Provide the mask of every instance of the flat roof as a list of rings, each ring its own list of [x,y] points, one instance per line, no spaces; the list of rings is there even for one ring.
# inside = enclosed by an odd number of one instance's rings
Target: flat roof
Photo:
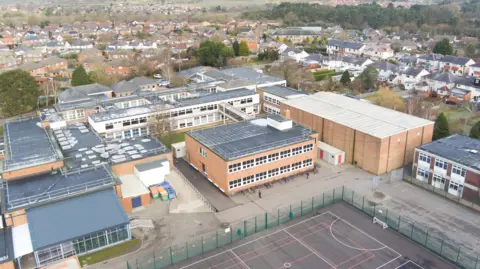
[[[89,169],[80,171],[65,173],[65,174],[58,172],[55,174],[48,173],[32,176],[27,178],[4,182],[5,186],[2,191],[2,208],[6,211],[11,211],[60,200],[84,193],[94,191],[103,188],[111,187],[120,183],[112,175],[107,167],[103,166],[99,166],[94,169]]]
[[[0,264],[10,261],[14,259],[14,253],[12,237],[12,230],[8,228],[0,230]]]
[[[162,163],[169,160],[165,159],[161,159],[159,160],[155,160],[148,162],[139,163],[135,165],[135,168],[140,172],[151,170],[156,168],[160,168],[163,166]]]
[[[238,68],[224,69],[219,72],[225,73],[224,74],[245,80],[254,82],[257,84],[261,84],[279,82],[285,81],[285,79],[268,75],[250,68],[242,67],[236,67]]]
[[[267,125],[267,119],[263,118],[251,120],[199,130],[189,131],[187,134],[212,151],[224,159],[228,161],[247,156],[311,140],[311,136],[314,132],[302,126],[293,123],[291,128],[281,131],[272,127]]]
[[[417,117],[358,100],[343,95],[327,92],[320,92],[313,95],[309,95],[285,101],[284,103],[288,105],[307,112],[375,137],[379,138],[383,138],[412,129],[432,124],[434,122]]]
[[[437,140],[431,142],[418,147],[421,150],[434,154],[438,156],[465,166],[476,170],[480,172],[480,140],[457,134],[455,134],[448,137]]]
[[[307,95],[303,92],[299,91],[292,88],[275,85],[274,86],[270,86],[264,87],[258,88],[263,91],[280,97],[286,98],[294,96],[300,96]]]
[[[59,153],[55,148],[47,132],[40,124],[40,118],[35,118],[5,123],[3,130],[5,141],[5,148],[6,154],[4,162],[4,170],[5,172],[43,164],[47,163],[54,162],[60,159]]]
[[[82,123],[74,125],[70,125],[66,128],[54,131],[54,136],[62,149],[62,152],[65,157],[65,166],[73,170],[84,169],[106,164],[117,164],[147,157],[166,153],[170,151],[165,145],[153,136],[137,137],[126,139],[120,139],[106,140],[100,137],[93,131],[89,129]]]
[[[133,174],[126,174],[128,175],[123,175],[119,177],[119,178],[122,183],[121,188],[123,198],[124,197],[135,197],[149,193],[149,190],[137,176]]]
[[[36,251],[43,248],[54,245],[110,228],[116,227],[127,224],[129,220],[113,189],[107,189],[54,203],[37,207],[26,210],[32,242],[33,248]]]
[[[123,109],[118,109],[96,113],[89,116],[94,122],[100,122],[132,116],[137,116],[149,114],[156,110],[166,110],[210,103],[229,99],[256,95],[256,92],[248,89],[238,89],[229,91],[214,93],[208,93],[202,94],[198,93],[186,98],[166,101],[160,99],[154,100],[151,104],[147,104],[140,106]]]

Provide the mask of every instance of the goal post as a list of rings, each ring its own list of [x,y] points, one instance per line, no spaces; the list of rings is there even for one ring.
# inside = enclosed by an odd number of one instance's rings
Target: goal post
[[[383,229],[387,229],[388,227],[387,223],[385,223],[385,222],[381,220],[376,217],[373,217],[373,224],[379,223],[378,224],[382,225]]]

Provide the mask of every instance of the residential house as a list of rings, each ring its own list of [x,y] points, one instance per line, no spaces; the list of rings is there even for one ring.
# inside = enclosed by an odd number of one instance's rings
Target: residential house
[[[77,40],[73,42],[72,43],[70,48],[73,50],[77,50],[79,51],[93,48],[94,47],[92,42],[88,41],[81,40]]]
[[[431,186],[441,192],[444,192],[457,198],[461,198],[471,202],[478,202],[478,191],[480,187],[480,140],[457,134],[434,141],[416,148],[415,150],[414,161],[412,168],[412,174],[415,179]]]
[[[133,60],[135,56],[135,52],[131,50],[108,50],[107,52],[107,56],[109,60],[121,59],[132,60]]]
[[[455,75],[457,75],[461,76],[467,74],[468,74],[469,69],[469,65],[470,66],[476,63],[473,60],[469,58],[446,55],[441,59],[439,61],[439,70],[442,70],[447,71]]]
[[[444,73],[433,73],[429,75],[425,76],[425,81],[428,85],[429,86],[428,90],[427,95],[436,94],[436,96],[441,97],[448,96],[450,93],[450,89],[454,88],[456,84],[456,82],[461,78],[447,72]]]
[[[109,62],[104,63],[104,69],[106,73],[110,75],[114,75],[127,76],[131,74],[132,61],[127,60],[123,59],[117,59]]]
[[[394,78],[399,74],[400,70],[398,65],[385,61],[377,61],[370,65],[374,67],[379,71],[378,78],[379,81],[384,81],[393,82]]]
[[[0,71],[4,71],[14,69],[18,67],[18,62],[14,55],[12,51],[3,51],[1,52],[0,53]]]
[[[417,58],[417,66],[425,69],[430,72],[439,70],[440,62],[440,60],[445,56],[438,54],[425,54],[427,55],[422,55]]]
[[[472,100],[476,102],[480,101],[480,77],[460,77],[456,82],[455,87],[451,89],[450,94],[448,97],[449,101],[457,103],[463,103],[464,101],[468,101]]]
[[[469,66],[469,71],[468,75],[471,76],[480,76],[480,63],[476,63]]]
[[[77,59],[79,62],[83,62],[87,59],[89,58],[93,58],[102,57],[103,59],[102,51],[99,50],[95,48],[91,48],[91,49],[82,50],[78,55]]]
[[[365,48],[365,45],[360,43],[349,42],[338,40],[337,40],[331,39],[333,40],[328,40],[327,49],[327,53],[330,54],[338,53],[343,54],[347,54],[360,55],[364,52]]]
[[[391,47],[391,44],[387,43],[365,43],[364,55],[369,57],[374,60],[385,60],[393,57],[394,55],[394,51]]]
[[[159,88],[159,87],[156,81],[142,76],[143,77],[136,77],[130,80],[129,82],[133,84],[137,88],[142,91],[154,91]]]
[[[298,63],[302,60],[308,57],[310,55],[302,49],[300,49],[286,48],[280,55],[280,60],[285,61],[290,59],[294,60]]]
[[[417,85],[422,82],[424,77],[430,74],[429,72],[424,69],[420,68],[417,68],[412,67],[400,72],[400,75],[398,76],[396,81],[404,86],[406,90],[410,90],[415,89],[416,85]]]

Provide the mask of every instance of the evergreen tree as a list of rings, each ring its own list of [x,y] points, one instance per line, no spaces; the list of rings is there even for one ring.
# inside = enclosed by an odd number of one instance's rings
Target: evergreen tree
[[[444,55],[453,55],[454,51],[453,52],[453,47],[450,43],[449,39],[446,39],[446,38],[442,40],[437,42],[434,47],[432,51],[434,53],[436,53]]]
[[[437,118],[434,125],[433,136],[432,140],[437,140],[442,138],[450,136],[449,126],[447,118],[443,112],[437,117]]]
[[[237,40],[234,40],[232,44],[232,46],[235,56],[239,56],[239,44]]]
[[[80,65],[73,71],[72,76],[71,82],[72,86],[79,86],[84,85],[91,84],[91,82],[85,70],[82,65]]]
[[[12,116],[20,114],[33,108],[35,108],[40,93],[37,85],[33,77],[28,72],[18,69],[8,71],[0,74],[0,112],[5,116]]]
[[[470,131],[470,137],[478,139],[480,139],[480,121],[478,121],[472,128]]]
[[[340,80],[341,83],[343,84],[347,84],[351,82],[350,74],[349,74],[348,70],[345,70]]]
[[[246,41],[241,41],[239,45],[239,56],[248,56],[250,53],[248,45]]]

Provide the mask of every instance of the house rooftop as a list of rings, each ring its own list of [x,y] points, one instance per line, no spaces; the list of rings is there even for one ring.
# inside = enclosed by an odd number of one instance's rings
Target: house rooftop
[[[412,129],[432,124],[432,121],[427,120],[389,109],[334,93],[326,92],[320,92],[313,95],[309,95],[285,101],[285,104],[307,112],[338,123],[342,125],[381,139],[402,132]]]
[[[101,84],[96,83],[92,84],[85,85],[72,87],[60,93],[58,98],[60,103],[65,103],[91,99],[90,95],[94,95],[113,91],[110,87]]]
[[[480,171],[480,140],[457,134],[448,137],[437,140],[423,145],[419,147],[419,149],[454,162],[465,166],[475,170]]]
[[[292,127],[284,130],[277,129],[268,125],[268,119],[262,118],[199,130],[190,131],[186,133],[188,135],[218,155],[225,160],[229,161],[259,153],[311,140],[313,139],[310,135],[314,134],[314,132],[300,125],[292,123]],[[278,122],[284,122],[275,118],[269,117]],[[277,117],[284,118],[280,116],[275,116]]]
[[[253,69],[244,67],[236,67],[238,68],[234,68],[221,70],[221,72],[229,76],[253,82],[256,84],[263,84],[268,83],[285,81],[285,79],[267,75],[261,72],[259,72]]]
[[[141,77],[136,77],[130,80],[129,82],[134,84],[136,86],[141,86],[155,84],[156,82],[154,80],[147,78],[143,76]]]
[[[41,126],[39,118],[33,118],[29,119],[5,123],[3,130],[5,141],[5,149],[4,172],[6,172],[53,162],[62,159],[61,153],[56,149],[49,136],[46,130]]]
[[[337,40],[331,39],[333,40],[328,40],[328,46],[335,46],[345,48],[353,49],[357,50],[363,47],[364,45],[360,43],[349,42],[345,41]]]
[[[5,182],[6,187],[2,191],[2,209],[5,211],[12,211],[35,206],[69,198],[80,194],[94,191],[99,189],[108,188],[120,183],[115,179],[106,166],[98,166],[94,168],[81,170],[65,173],[57,171],[56,174],[48,173],[40,174],[21,179]]]
[[[129,220],[113,189],[107,189],[54,203],[33,208],[26,210],[33,249],[37,250],[65,242],[97,232],[127,224]]]
[[[283,98],[296,97],[306,95],[305,93],[292,88],[275,85],[273,86],[269,86],[260,88],[260,90],[264,90],[263,91]]]

